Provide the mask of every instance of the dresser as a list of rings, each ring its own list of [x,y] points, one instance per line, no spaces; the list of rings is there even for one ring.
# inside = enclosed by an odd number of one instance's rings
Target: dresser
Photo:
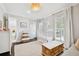
[[[59,41],[53,41],[45,43],[42,45],[42,55],[47,56],[54,56],[59,55],[62,51],[63,53],[64,48],[63,43]]]

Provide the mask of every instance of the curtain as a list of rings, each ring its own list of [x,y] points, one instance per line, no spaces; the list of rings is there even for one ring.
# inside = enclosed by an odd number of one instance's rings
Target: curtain
[[[48,17],[46,22],[47,26],[46,30],[47,29],[46,35],[47,33],[47,41],[52,41],[53,39],[54,32],[53,29],[54,29],[53,26],[54,28],[53,22],[54,24],[53,19],[54,21],[53,16],[54,15],[52,15]]]
[[[65,31],[64,35],[65,33],[64,37],[65,41],[64,42],[64,46],[67,50],[73,43],[73,29],[72,22],[72,18],[71,9],[72,11],[71,7],[67,8],[66,7],[65,14],[65,23],[64,21],[65,25]]]

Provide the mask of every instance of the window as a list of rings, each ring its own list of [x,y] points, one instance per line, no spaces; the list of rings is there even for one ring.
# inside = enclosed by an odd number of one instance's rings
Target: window
[[[47,18],[43,20],[41,20],[41,22],[39,24],[38,29],[38,33],[39,35],[37,36],[45,37],[45,39],[49,41],[54,40],[58,40],[63,42],[64,40],[64,24],[65,16],[63,12],[61,12],[50,16]]]
[[[55,40],[64,41],[64,17],[62,13],[61,15],[57,15],[55,19]]]

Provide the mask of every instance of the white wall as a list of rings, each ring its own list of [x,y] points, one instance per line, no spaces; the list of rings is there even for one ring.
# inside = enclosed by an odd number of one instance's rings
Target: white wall
[[[72,12],[73,17],[72,15],[73,19],[73,25],[74,29],[73,27],[74,34],[73,32],[74,38],[75,40],[79,38],[79,4],[75,6],[74,5]]]

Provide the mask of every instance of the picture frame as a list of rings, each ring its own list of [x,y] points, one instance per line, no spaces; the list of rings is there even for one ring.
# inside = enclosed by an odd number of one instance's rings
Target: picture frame
[[[23,28],[27,28],[27,23],[25,22],[20,22],[20,27]]]

